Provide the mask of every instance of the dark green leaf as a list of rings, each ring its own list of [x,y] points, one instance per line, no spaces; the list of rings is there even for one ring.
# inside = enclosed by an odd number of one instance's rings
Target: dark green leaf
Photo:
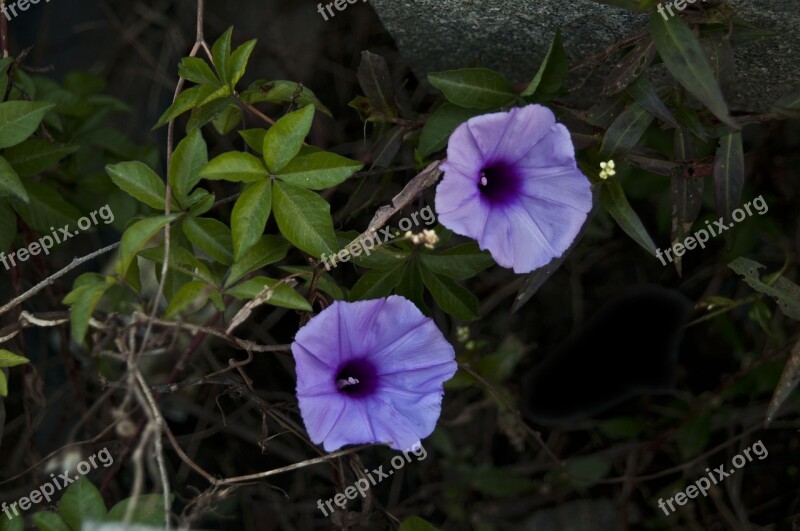
[[[14,208],[26,223],[40,233],[45,234],[51,231],[50,227],[60,227],[67,225],[75,224],[81,216],[80,212],[73,206],[65,201],[57,191],[45,184],[27,179],[24,183],[30,202],[25,203],[16,200],[12,202]]]
[[[324,106],[311,90],[296,82],[281,80],[271,81],[259,80],[250,85],[249,89],[241,94],[241,98],[245,101],[252,104],[261,102],[282,103],[287,103],[292,105],[301,106],[313,105],[318,110],[331,117],[331,111]]]
[[[20,143],[33,134],[39,126],[46,113],[53,108],[55,104],[44,102],[22,101],[7,101],[0,104],[0,148],[6,148]]]
[[[311,311],[312,309],[309,303],[298,293],[288,285],[277,280],[264,277],[255,277],[239,284],[226,290],[226,294],[230,295],[241,300],[251,300],[257,297],[267,288],[274,288],[271,295],[266,302],[273,305],[303,311]]]
[[[288,241],[273,235],[264,235],[243,256],[232,265],[225,286],[230,286],[247,275],[265,266],[279,261],[286,257],[289,247]]]
[[[245,42],[232,53],[228,67],[228,79],[233,88],[243,76],[245,73],[249,59],[256,44],[256,39]]]
[[[63,145],[53,144],[45,140],[37,138],[31,138],[6,150],[4,155],[20,177],[30,177],[38,174],[52,167],[63,158],[79,149],[78,145]]]
[[[100,282],[94,284],[82,286],[75,289],[64,299],[63,303],[71,305],[70,313],[71,331],[72,338],[77,344],[82,344],[89,326],[89,322],[100,300],[105,293],[112,285],[108,282]]]
[[[330,213],[330,205],[316,193],[285,183],[275,181],[273,192],[273,208],[277,222],[282,234],[295,246],[319,259],[323,254],[332,255],[337,243]]]
[[[609,127],[604,136],[600,150],[603,155],[609,157],[616,153],[629,150],[635,146],[650,125],[653,119],[653,115],[636,102],[631,102],[629,106],[617,117]]]
[[[417,516],[412,516],[405,519],[401,524],[398,531],[438,531],[438,529],[425,520]]]
[[[191,243],[203,251],[209,256],[218,262],[224,265],[230,265],[233,261],[233,243],[230,229],[223,223],[215,219],[207,218],[200,218],[189,216],[184,220],[183,227],[183,232]]]
[[[460,286],[450,279],[427,270],[426,268],[422,268],[422,277],[426,287],[431,293],[438,306],[447,313],[459,320],[466,321],[471,321],[479,318],[478,309],[478,301],[469,291]]]
[[[722,216],[728,218],[740,203],[745,174],[744,157],[741,132],[731,132],[720,138],[714,163],[713,178],[715,204],[717,212]]]
[[[260,128],[256,129],[239,130],[239,133],[242,137],[249,148],[257,153],[261,154],[263,148],[264,138],[267,130]]]
[[[476,110],[461,107],[445,102],[429,117],[424,126],[421,133],[419,143],[419,149],[421,157],[426,157],[445,148],[452,133],[458,126],[477,114]]]
[[[8,368],[18,366],[24,364],[30,363],[30,360],[24,357],[14,354],[11,352],[6,350],[0,349],[0,367]]]
[[[210,67],[206,61],[197,57],[185,57],[181,59],[179,66],[179,75],[187,80],[197,84],[208,84],[219,87],[222,84]]]
[[[435,273],[458,279],[468,279],[494,264],[490,254],[479,249],[478,244],[473,242],[460,245],[437,254],[429,253],[424,253],[418,256],[423,265]]]
[[[386,60],[381,56],[368,51],[362,51],[360,63],[357,74],[358,81],[364,93],[375,109],[389,117],[397,116],[397,110],[391,76]]]
[[[251,184],[244,189],[234,206],[231,216],[231,225],[235,260],[240,260],[259,240],[264,232],[272,205],[272,180],[266,179]]]
[[[612,216],[619,225],[629,236],[646,250],[651,256],[655,256],[657,249],[638,216],[631,207],[620,184],[615,181],[606,181],[602,184],[601,193],[601,202],[606,211]]]
[[[0,197],[7,196],[15,197],[27,204],[29,201],[29,196],[24,186],[17,173],[5,158],[0,155]]]
[[[233,182],[254,182],[268,177],[269,173],[260,160],[249,153],[233,152],[227,152],[213,159],[200,171],[199,176],[204,179],[213,180],[225,180]]]
[[[646,110],[664,122],[668,123],[674,127],[678,126],[677,121],[670,111],[659,97],[654,87],[646,75],[642,75],[635,83],[628,88],[628,93]]]
[[[567,460],[565,468],[565,472],[570,483],[577,488],[584,489],[596,483],[604,478],[611,470],[612,462],[603,457],[591,455],[589,456],[583,456]]]
[[[480,109],[492,109],[508,104],[515,98],[516,94],[513,87],[505,77],[498,73],[484,68],[465,68],[457,70],[451,70],[428,74],[428,80],[430,84],[442,91],[447,100],[462,107]]]
[[[271,172],[276,173],[289,163],[299,152],[310,129],[313,121],[315,109],[312,104],[297,111],[287,114],[275,123],[266,133],[262,152],[266,163]]]
[[[163,211],[165,207],[166,188],[162,180],[152,169],[142,162],[138,161],[129,161],[106,166],[106,171],[118,187],[139,201],[157,210]]]
[[[350,295],[350,301],[367,300],[388,296],[400,281],[404,265],[402,261],[387,269],[377,269],[371,270],[361,276],[351,290]]]
[[[175,295],[171,298],[165,315],[168,319],[173,318],[181,314],[187,314],[192,313],[201,309],[205,306],[210,296],[216,289],[205,282],[197,281],[190,281],[182,286]]]
[[[8,251],[17,234],[17,220],[16,215],[7,201],[0,199],[0,252]]]
[[[160,527],[164,525],[165,520],[164,503],[163,495],[159,494],[145,494],[138,497],[132,516],[131,523],[136,524]],[[105,520],[112,522],[123,522],[132,498],[127,498],[114,505],[107,515]]]
[[[758,269],[766,266],[744,257],[740,257],[728,264],[729,268],[742,277],[751,288],[775,299],[782,312],[787,316],[796,320],[800,320],[800,286],[782,276],[778,276],[773,283],[768,284],[761,281]]]
[[[226,84],[229,84],[231,80],[229,76],[232,42],[231,44],[233,27],[231,26],[226,31],[213,45],[212,50],[213,63],[219,78]]]
[[[201,86],[196,86],[185,90],[179,94],[177,98],[164,113],[153,128],[154,129],[161,127],[177,117],[201,104],[207,94],[207,87]]]
[[[238,105],[232,102],[228,102],[227,106],[218,114],[212,119],[212,124],[215,129],[220,135],[225,136],[242,124],[242,110]]]
[[[707,447],[710,438],[711,420],[711,415],[709,411],[705,411],[694,415],[680,427],[676,435],[677,445],[682,460],[689,460],[698,456]]]
[[[333,187],[343,182],[363,167],[362,163],[335,154],[323,151],[319,151],[306,154],[301,154],[288,163],[275,177],[294,185],[315,190],[320,190]]]
[[[650,18],[650,32],[660,55],[668,70],[679,83],[702,103],[722,122],[735,129],[740,128],[730,116],[727,105],[698,39],[689,26],[680,16],[670,17],[666,20],[658,13],[653,13]]]
[[[94,485],[87,478],[80,478],[69,486],[59,502],[59,512],[61,516],[73,530],[81,529],[82,522],[92,520],[101,520],[106,517],[107,511],[102,496]]]
[[[196,130],[183,139],[178,145],[171,158],[169,170],[169,182],[175,197],[180,204],[185,207],[189,206],[188,195],[201,178],[200,171],[208,162],[208,156],[206,144],[199,130]]]
[[[522,97],[539,98],[552,96],[558,93],[566,79],[568,71],[568,58],[562,42],[560,29],[557,29],[549,48],[541,65],[536,75],[526,89],[522,93]]]
[[[166,225],[176,219],[177,215],[172,214],[168,216],[163,215],[144,219],[137,222],[130,226],[122,236],[119,253],[119,261],[117,265],[117,273],[121,276],[125,276],[131,263],[148,242]]]
[[[58,514],[47,511],[35,513],[32,517],[32,521],[39,531],[71,531],[70,528],[64,520]],[[23,530],[21,517],[19,520],[19,531]]]

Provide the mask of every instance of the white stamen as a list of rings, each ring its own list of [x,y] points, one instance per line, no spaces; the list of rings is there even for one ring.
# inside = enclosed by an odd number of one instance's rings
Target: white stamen
[[[337,381],[337,385],[340,390],[345,388],[346,387],[351,385],[355,385],[360,383],[359,380],[353,377],[350,377],[345,380],[346,379],[341,379]]]
[[[480,179],[481,185],[485,186],[488,184],[488,180],[484,174],[482,174],[481,181]]]

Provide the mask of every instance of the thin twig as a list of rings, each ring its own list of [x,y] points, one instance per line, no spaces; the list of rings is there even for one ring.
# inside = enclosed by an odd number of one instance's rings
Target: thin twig
[[[69,265],[42,281],[29,290],[15,298],[5,305],[0,308],[0,315],[19,305],[54,283],[58,279],[79,266],[97,257],[107,253],[119,247],[119,242],[101,249],[83,257],[74,259]]]

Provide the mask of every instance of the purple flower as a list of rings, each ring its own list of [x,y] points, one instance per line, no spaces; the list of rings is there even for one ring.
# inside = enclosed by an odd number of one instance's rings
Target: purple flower
[[[441,165],[444,176],[436,191],[436,209],[441,223],[454,232],[477,240],[481,248],[489,251],[499,265],[513,269],[517,273],[526,273],[541,267],[563,254],[574,241],[592,206],[592,196],[588,179],[577,168],[573,146],[567,127],[556,123],[552,111],[540,105],[530,105],[504,112],[478,116],[459,126],[450,137],[446,162]]]
[[[314,444],[323,443],[326,451],[333,451],[349,444],[388,443],[394,449],[408,449],[432,432],[440,415],[444,383],[454,375],[457,368],[454,351],[432,320],[423,315],[412,302],[400,296],[391,296],[387,298],[349,303],[338,301],[314,317],[297,333],[292,349],[296,365],[299,406],[307,430]]]

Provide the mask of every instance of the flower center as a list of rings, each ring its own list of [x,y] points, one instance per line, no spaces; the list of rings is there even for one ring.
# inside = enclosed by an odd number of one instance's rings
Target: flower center
[[[496,163],[483,168],[479,173],[479,190],[482,196],[492,203],[504,203],[512,199],[519,193],[520,181],[518,173],[514,167],[500,163]]]
[[[354,397],[362,397],[370,395],[376,390],[378,382],[378,377],[374,365],[366,359],[358,359],[354,360],[350,360],[342,365],[337,372],[336,377],[336,385],[340,392],[346,395]]]

